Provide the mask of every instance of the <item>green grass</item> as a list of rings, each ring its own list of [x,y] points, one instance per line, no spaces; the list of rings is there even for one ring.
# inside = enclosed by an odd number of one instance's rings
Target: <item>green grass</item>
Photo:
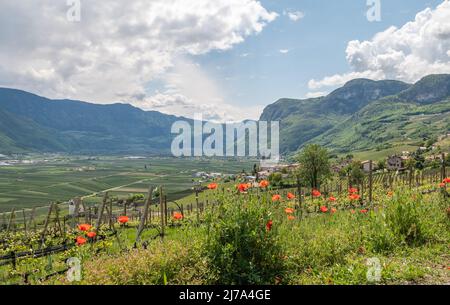
[[[49,162],[30,165],[20,165],[4,167],[0,167],[0,213],[11,211],[12,207],[17,210],[48,205],[51,201],[58,201],[63,202],[78,196],[87,196],[107,190],[111,190],[111,194],[126,196],[130,193],[126,188],[148,189],[149,185],[164,185],[170,200],[185,196],[187,191],[192,187],[192,174],[198,171],[209,171],[229,173],[236,173],[245,169],[250,171],[253,165],[252,161],[218,160],[201,160],[166,158],[126,159],[119,157],[98,157],[94,158],[61,156],[52,158]],[[86,169],[90,167],[96,170],[77,171],[81,168]],[[44,159],[44,156],[32,156],[33,159]],[[93,199],[94,203],[99,200]]]

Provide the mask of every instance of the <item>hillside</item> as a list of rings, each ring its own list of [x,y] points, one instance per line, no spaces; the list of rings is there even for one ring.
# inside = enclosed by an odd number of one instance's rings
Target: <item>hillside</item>
[[[396,81],[375,81],[364,79],[359,79],[348,82],[345,86],[334,91],[325,97],[304,100],[286,99],[281,99],[265,108],[261,116],[260,120],[280,120],[281,129],[281,135],[280,144],[282,153],[287,153],[295,151],[305,143],[317,137],[345,121],[354,113],[366,106],[370,102],[380,98],[396,94],[410,87],[408,84]]]
[[[325,97],[305,100],[282,99],[267,107],[261,116],[261,120],[274,119],[281,120],[281,148],[283,153],[291,153],[308,143],[316,143],[329,147],[333,152],[343,153],[361,150],[379,150],[407,144],[417,145],[425,139],[429,139],[447,133],[450,129],[450,75],[431,75],[424,78],[413,85],[395,81],[372,81],[364,79],[353,80]]]
[[[424,141],[438,137],[450,131],[450,76],[439,75],[426,77],[405,91],[395,96],[388,97],[372,102],[354,114],[350,118],[311,141],[334,149],[338,152],[348,152],[354,150],[380,150],[408,144],[418,146]]]
[[[0,114],[0,151],[5,153],[28,151],[51,152],[88,153],[131,153],[136,152],[159,153],[168,153],[171,141],[170,126],[179,118],[153,111],[144,111],[127,104],[98,105],[79,101],[65,100],[51,100],[19,90],[0,88],[0,105],[2,110]]]

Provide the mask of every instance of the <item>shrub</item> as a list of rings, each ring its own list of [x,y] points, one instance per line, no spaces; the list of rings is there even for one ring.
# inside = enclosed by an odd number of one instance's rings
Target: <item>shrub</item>
[[[81,284],[112,285],[151,285],[158,284],[181,285],[192,284],[197,285],[206,284],[209,280],[209,273],[207,263],[201,256],[201,241],[195,233],[181,236],[175,240],[161,242],[158,240],[153,241],[148,247],[148,249],[136,249],[114,256],[102,256],[83,265],[83,278]],[[61,282],[66,283],[64,277]]]
[[[218,211],[212,213],[208,219],[208,240],[205,246],[205,255],[217,279],[216,283],[225,284],[274,284],[276,276],[281,276],[284,271],[282,249],[277,234],[278,230],[275,222],[270,231],[266,226],[272,216],[267,207],[269,203],[267,201],[259,203],[256,199],[245,198],[245,203],[227,201],[222,203]]]
[[[388,205],[386,209],[386,224],[395,236],[408,245],[416,245],[423,244],[428,239],[433,220],[425,205],[423,196],[416,193],[415,195],[405,191],[402,195],[396,195]]]

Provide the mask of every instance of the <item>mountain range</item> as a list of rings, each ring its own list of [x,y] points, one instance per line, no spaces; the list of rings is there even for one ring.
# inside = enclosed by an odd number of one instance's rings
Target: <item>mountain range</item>
[[[309,143],[317,143],[325,146],[338,153],[344,153],[359,150],[381,149],[407,143],[417,143],[450,132],[450,74],[429,75],[414,84],[390,80],[375,81],[366,79],[355,79],[324,97],[300,100],[283,98],[265,108],[259,120],[266,121],[280,121],[280,146],[282,154],[291,154]],[[72,100],[52,100],[23,91],[0,87],[0,153],[4,154],[34,152],[59,152],[83,154],[128,154],[135,153],[158,154],[169,154],[173,136],[170,131],[172,124],[179,119],[187,119],[152,111],[145,111],[127,104],[117,104],[101,105]]]
[[[325,146],[338,153],[345,153],[376,149],[383,149],[408,144],[417,145],[422,142],[450,132],[450,75],[444,74],[427,76],[414,84],[409,84],[398,81],[387,80],[377,81],[365,79],[356,79],[349,82],[340,88],[323,97],[303,100],[289,99],[281,99],[265,108],[259,120],[280,120],[280,140],[282,153],[290,153],[302,148],[305,144],[314,143]]]

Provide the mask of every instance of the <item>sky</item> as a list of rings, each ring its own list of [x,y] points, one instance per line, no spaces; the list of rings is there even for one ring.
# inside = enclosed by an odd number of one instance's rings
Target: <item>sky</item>
[[[0,5],[0,87],[18,88],[51,98],[69,98],[104,104],[117,102],[128,103],[143,109],[189,117],[200,113],[205,120],[230,121],[258,118],[264,107],[281,98],[305,98],[325,95],[353,78],[396,79],[412,83],[431,73],[450,73],[450,1],[390,0],[188,0],[113,0],[105,1],[83,0],[1,0]],[[377,12],[379,2],[379,18],[368,18],[367,14]]]

